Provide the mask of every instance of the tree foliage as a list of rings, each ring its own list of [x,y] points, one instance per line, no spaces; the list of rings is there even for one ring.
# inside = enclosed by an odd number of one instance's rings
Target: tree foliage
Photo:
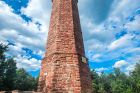
[[[36,79],[30,75],[22,68],[20,69],[18,69],[16,73],[17,73],[16,80],[15,81],[15,85],[16,89],[24,91],[30,90],[34,90],[36,87]]]
[[[94,92],[92,93],[140,93],[140,63],[137,63],[135,69],[132,73],[129,74],[131,75],[126,75],[126,74],[120,71],[121,70],[117,68],[113,70],[115,71],[114,72],[109,74],[101,73],[101,75],[99,75],[94,71],[92,71],[93,81],[92,80],[93,90]]]
[[[14,83],[14,81],[16,78],[15,79],[16,73],[16,68],[17,70],[16,63],[13,58],[10,58],[6,60],[5,65],[4,74],[3,83],[6,91],[7,90],[12,90],[15,88],[12,86],[16,85]],[[10,82],[10,83],[9,84],[9,82]]]
[[[6,91],[15,90],[36,90],[37,88],[37,83],[38,79],[33,77],[29,74],[22,68],[21,69],[17,69],[16,64],[16,60],[15,62],[14,58],[10,57],[11,58],[6,58],[6,55],[5,54],[8,50],[8,46],[6,45],[0,44],[0,91],[2,90]]]

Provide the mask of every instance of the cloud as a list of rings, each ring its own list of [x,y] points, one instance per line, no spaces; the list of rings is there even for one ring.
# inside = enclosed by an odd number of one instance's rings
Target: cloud
[[[129,65],[126,69],[127,72],[131,72],[134,71],[135,67],[135,64],[131,65]]]
[[[136,64],[137,63],[139,63],[140,57],[140,55],[138,54],[135,55],[135,53],[133,53],[133,56],[127,58],[127,60],[128,64],[124,67],[122,68],[122,72],[123,71],[128,75],[133,71],[134,71]]]
[[[47,1],[49,0],[40,0],[42,1],[38,0],[30,0],[30,2],[29,2],[27,7],[24,8],[24,6],[21,10],[22,14],[24,14],[32,18],[33,22],[39,22],[41,25],[40,30],[41,28],[41,31],[47,34],[48,32],[49,23],[51,12],[51,4],[52,6],[51,0]]]
[[[109,68],[105,68],[101,67],[103,68],[97,68],[94,70],[98,72],[102,72],[108,70],[109,70]]]
[[[47,38],[46,34],[47,30],[46,32],[41,30],[39,30],[38,25],[34,22],[30,22],[28,23],[18,15],[13,13],[13,10],[7,5],[3,2],[1,0],[0,4],[1,4],[0,12],[1,10],[0,19],[1,23],[0,24],[1,36],[2,40],[5,39],[3,40],[9,39],[13,41],[16,41],[16,43],[20,43],[27,47],[27,46],[31,48],[41,49],[43,50],[45,42],[46,42],[46,38]],[[44,43],[40,43],[40,41],[41,39]],[[45,25],[44,29],[46,27]],[[33,47],[31,46],[34,45]]]
[[[96,59],[102,56],[99,54],[97,54],[93,56],[93,59]]]
[[[114,50],[120,48],[128,47],[129,45],[129,48],[132,44],[132,38],[135,36],[128,35],[128,34],[124,36],[119,39],[116,40],[111,43],[108,47],[110,50]]]
[[[132,14],[133,14],[133,13],[139,6],[139,4],[138,4],[140,1],[140,0],[133,0],[133,4],[131,0],[120,0],[122,1],[115,0],[112,6],[115,6],[113,7],[112,7],[111,12],[109,16],[109,20],[115,21],[116,19],[120,22],[125,22],[126,18]],[[129,5],[129,7],[126,7],[126,5]]]
[[[92,59],[97,62],[98,62],[102,61],[100,59],[102,55],[100,54],[96,54],[92,56]]]
[[[45,33],[42,33],[42,32],[38,30],[38,26],[33,22],[30,22],[28,23],[24,20],[18,15],[13,13],[13,9],[12,9],[7,5],[3,2],[1,0],[0,5],[1,5],[0,12],[1,12],[0,17],[0,22],[1,20],[0,26],[0,30],[5,30],[6,28],[7,32],[9,30],[16,30],[18,34],[29,37],[36,38],[40,38],[40,36],[41,36]]]
[[[23,57],[27,54],[26,53],[22,48],[28,48],[32,50],[36,53],[39,52],[40,56],[44,56],[41,54],[44,54],[45,50],[46,38],[47,38],[46,33],[47,33],[46,29],[46,25],[44,26],[42,25],[40,30],[38,27],[38,26],[35,21],[28,22],[19,15],[14,13],[12,8],[2,1],[0,1],[0,22],[1,20],[0,27],[0,40],[1,42],[5,42],[9,41],[10,43],[14,43],[14,45],[9,45],[9,52],[7,52],[7,56],[14,56],[16,57],[20,56],[18,60],[16,60],[20,62],[23,61],[22,64],[18,63],[18,66],[19,68],[21,64],[21,67],[26,68],[26,70],[30,70],[33,69],[33,70],[38,68],[38,66],[37,65],[40,65],[39,60],[37,59],[33,59],[33,57],[31,61],[31,59],[26,59]],[[33,62],[38,61],[38,62],[39,63],[35,66],[34,64],[29,64],[32,65],[31,68],[31,69],[28,68],[27,62],[29,62],[29,61]],[[40,41],[41,39],[41,43]],[[21,56],[22,55],[24,56]]]
[[[89,17],[92,21],[93,22],[97,24],[99,24],[103,22],[105,20],[106,20],[109,14],[112,4],[114,0],[108,0],[104,1],[100,0],[82,0],[80,1],[79,2],[80,13],[83,15],[87,14],[86,15],[88,19]]]
[[[24,68],[28,71],[35,71],[40,69],[41,60],[38,60],[34,58],[29,59],[28,57],[24,56],[23,57],[19,56],[15,58],[15,59],[17,63],[17,67],[20,68]]]
[[[121,61],[117,61],[114,65],[113,67],[116,68],[120,68],[127,65],[129,63],[124,60],[119,60]]]
[[[9,47],[9,51],[7,52],[7,56],[12,56],[17,57],[17,55],[21,54],[22,55],[26,53],[22,50],[22,46],[19,44],[15,45],[17,46],[9,45],[8,49]]]
[[[129,30],[127,31],[135,31],[140,33],[140,16],[138,16],[140,15],[136,16],[134,21],[127,23],[125,27]]]

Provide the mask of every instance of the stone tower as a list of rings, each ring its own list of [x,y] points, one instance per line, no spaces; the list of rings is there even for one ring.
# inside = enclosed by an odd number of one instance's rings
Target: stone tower
[[[92,93],[91,90],[91,79],[90,72],[87,59],[85,56],[82,34],[80,23],[78,8],[77,4],[79,0],[52,0],[53,5],[51,17],[47,44],[45,57],[42,62],[42,64],[39,81],[38,90],[39,91],[43,93]]]

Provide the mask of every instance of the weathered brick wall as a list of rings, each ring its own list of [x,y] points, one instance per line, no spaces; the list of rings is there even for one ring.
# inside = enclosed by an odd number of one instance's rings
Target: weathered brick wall
[[[77,3],[78,0],[53,0],[53,5],[49,31],[48,36],[48,40],[46,49],[47,51],[44,60],[42,61],[42,65],[39,82],[39,88],[38,90],[43,92],[44,93],[91,93],[91,80],[88,63],[87,64],[87,59],[85,58],[85,54],[83,42],[82,34],[79,16],[78,10]],[[84,61],[81,59],[85,59]]]
[[[46,62],[47,64],[46,60],[46,56],[42,61],[40,74],[38,87],[38,91],[42,91],[45,86],[45,80],[46,78],[44,74],[46,73]]]

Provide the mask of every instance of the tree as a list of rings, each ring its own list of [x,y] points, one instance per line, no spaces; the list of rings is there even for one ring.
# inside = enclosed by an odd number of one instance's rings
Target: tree
[[[111,87],[113,93],[131,93],[132,90],[129,84],[130,81],[129,80],[128,76],[127,76],[122,72],[121,72],[119,68],[116,68],[114,71],[114,80],[111,81],[111,85],[112,89]]]
[[[98,93],[99,87],[99,77],[97,73],[96,74],[95,70],[92,70],[91,72],[93,81],[92,79],[93,92],[95,93]]]
[[[14,83],[14,81],[16,74],[16,63],[14,59],[12,58],[8,58],[10,59],[6,58],[5,52],[9,51],[8,50],[8,46],[3,44],[0,44],[0,90],[11,90],[15,87],[13,87]]]
[[[17,76],[15,82],[15,86],[16,84],[15,89],[17,89],[23,91],[34,90],[36,87],[36,79],[30,75],[22,68],[20,69],[18,69],[17,72]]]
[[[5,63],[5,54],[4,53],[8,50],[8,46],[1,43],[0,46],[0,90],[3,90],[4,88],[4,83],[3,85],[4,79],[4,73],[6,64]]]
[[[106,74],[103,72],[102,72],[99,78],[99,88],[98,92],[101,93],[111,93],[110,89],[111,91],[110,87],[111,89],[110,82],[108,76],[108,74]]]
[[[140,62],[138,63],[137,63],[134,70],[131,74],[131,78],[132,82],[133,86],[132,84],[133,88],[133,91],[136,93],[140,93]]]
[[[107,76],[103,71],[99,76],[93,69],[92,73],[92,77],[93,79],[92,83],[93,89],[93,93],[111,93],[110,79],[108,78],[108,74]]]
[[[4,70],[5,64],[4,65],[5,61],[5,54],[4,54],[7,50],[8,47],[6,45],[0,44],[0,79],[4,78],[3,77]]]
[[[125,73],[121,72],[119,68],[117,68],[113,70],[115,71],[109,74],[106,74],[102,72],[99,76],[93,69],[92,74],[93,80],[92,82],[93,90],[94,92],[92,93],[140,93],[140,92],[136,92],[132,90],[135,90],[136,82],[135,83],[131,82],[135,79],[132,79],[132,77],[126,75]],[[139,73],[137,69],[137,72],[136,70],[137,74]],[[138,65],[137,65],[138,67],[140,66]],[[136,74],[135,76],[137,76]],[[138,89],[137,91],[139,91]]]
[[[6,57],[5,52],[9,51],[8,50],[8,46],[3,44],[0,44],[0,91],[2,90],[6,91],[5,90],[9,91],[15,89],[24,90],[28,91],[26,90],[36,90],[37,88],[37,82],[38,78],[35,78],[30,75],[23,69],[18,69],[17,71],[16,62],[12,57],[10,59],[10,57],[8,58]]]
[[[35,85],[34,90],[37,91],[37,90],[39,78],[39,74],[35,79],[35,83],[34,87]]]
[[[5,65],[4,79],[4,83],[3,81],[5,89],[6,90],[13,90],[14,88],[14,84],[15,86],[14,81],[16,78],[16,69],[17,69],[15,60],[12,58],[10,58],[6,60]],[[9,82],[10,82],[10,83],[9,84]]]

